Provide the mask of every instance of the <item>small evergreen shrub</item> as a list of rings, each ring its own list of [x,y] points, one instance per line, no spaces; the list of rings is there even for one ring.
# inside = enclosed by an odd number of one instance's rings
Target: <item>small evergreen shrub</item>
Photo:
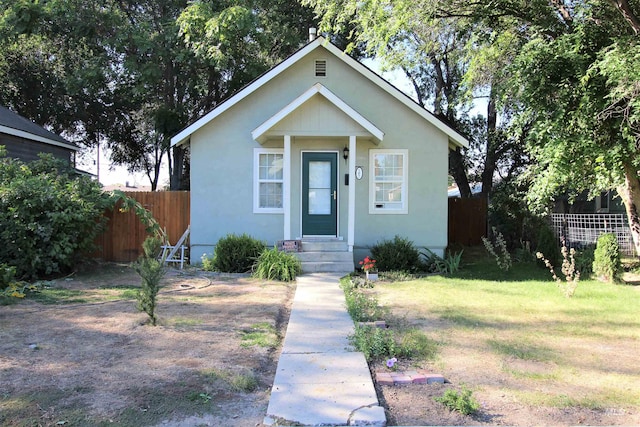
[[[594,254],[593,271],[599,278],[609,282],[613,282],[618,281],[621,269],[621,260],[618,242],[615,234],[611,233],[604,233],[598,237]]]
[[[547,224],[543,224],[539,228],[536,241],[536,253],[543,253],[545,258],[554,267],[558,266],[561,258],[560,250],[557,239],[552,230]],[[545,265],[541,261],[540,265]]]
[[[588,278],[593,272],[593,266],[595,251],[595,247],[590,245],[576,251],[575,256],[576,269],[580,272],[581,276]]]
[[[163,264],[163,260],[158,261],[157,257],[160,252],[162,243],[160,239],[156,237],[148,237],[143,243],[143,254],[134,265],[134,269],[142,278],[141,288],[137,295],[138,305],[138,309],[146,313],[149,317],[153,326],[157,325],[157,318],[155,314],[155,310],[157,303],[157,297],[160,287],[160,282],[165,273],[165,269]]]
[[[251,271],[253,266],[260,255],[266,248],[264,243],[246,234],[239,235],[229,234],[219,240],[215,248],[212,263],[212,268],[217,271],[231,273],[243,273]]]
[[[259,256],[257,261],[254,267],[254,271],[253,275],[258,278],[269,280],[275,280],[287,282],[293,281],[302,271],[301,263],[295,255],[280,251],[276,248],[264,250]]]
[[[464,415],[473,415],[480,409],[480,405],[472,395],[472,391],[465,387],[464,386],[460,392],[450,389],[446,390],[443,396],[435,398],[437,402],[441,403],[451,410],[456,411]]]
[[[377,244],[371,248],[371,252],[374,259],[376,259],[378,269],[381,271],[401,271],[412,272],[420,270],[421,265],[420,254],[413,242],[405,238],[396,235],[392,240],[385,240]]]

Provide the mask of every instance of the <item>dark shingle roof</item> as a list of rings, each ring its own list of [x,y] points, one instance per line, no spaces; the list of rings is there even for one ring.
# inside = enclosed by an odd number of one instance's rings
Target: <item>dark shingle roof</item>
[[[3,106],[0,106],[0,126],[31,134],[49,140],[53,143],[63,144],[69,148],[77,150],[80,148],[77,145],[54,133],[49,131],[24,117],[23,117]]]

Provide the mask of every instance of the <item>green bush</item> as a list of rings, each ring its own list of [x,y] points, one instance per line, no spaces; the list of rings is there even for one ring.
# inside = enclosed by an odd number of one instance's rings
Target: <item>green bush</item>
[[[392,240],[385,240],[377,244],[371,248],[371,253],[377,264],[377,268],[381,271],[400,271],[413,272],[421,269],[420,253],[413,243],[413,242],[405,238],[400,237],[396,235]]]
[[[366,322],[379,320],[383,319],[386,313],[378,304],[378,302],[375,296],[365,293],[347,278],[342,280],[342,286],[345,296],[347,310],[351,317],[356,322]]]
[[[397,349],[397,345],[392,330],[380,328],[368,325],[360,326],[356,326],[354,335],[351,337],[351,341],[356,349],[364,354],[367,361],[381,360],[395,355]]]
[[[446,390],[443,396],[435,398],[437,402],[441,403],[451,410],[456,411],[464,415],[471,415],[476,413],[479,409],[480,405],[472,395],[472,391],[464,387],[463,387],[460,393],[452,389]]]
[[[543,254],[545,259],[549,261],[553,267],[559,266],[561,257],[558,241],[550,226],[546,224],[541,224],[539,228],[536,240],[536,252],[539,252]],[[539,265],[543,266],[544,265],[541,261]]]
[[[615,234],[611,233],[604,233],[598,237],[594,254],[593,271],[598,277],[610,282],[618,281],[621,270],[621,260],[618,242]]]
[[[262,279],[271,280],[275,280],[287,282],[293,281],[302,271],[301,263],[295,255],[280,251],[276,248],[271,249],[265,249],[259,256],[254,268],[254,276]]]
[[[266,247],[264,243],[246,234],[239,235],[229,234],[219,240],[215,248],[213,258],[211,265],[213,270],[230,273],[243,273],[251,271],[259,256],[264,251]]]
[[[593,272],[593,265],[595,253],[595,246],[588,246],[582,249],[577,250],[574,256],[575,260],[575,266],[577,271],[579,271],[582,278],[588,278]]]
[[[39,160],[29,163],[3,157],[4,150],[0,146],[0,263],[15,267],[16,277],[20,279],[32,279],[69,272],[78,261],[93,250],[96,236],[103,230],[105,209],[111,205],[111,199],[101,191],[100,183],[83,176],[79,176],[63,162],[48,155],[43,155]]]
[[[435,358],[437,351],[437,343],[428,337],[421,331],[415,328],[411,328],[402,332],[397,342],[397,351],[395,356],[421,360],[431,359]]]
[[[153,326],[155,326],[157,322],[155,311],[157,303],[157,297],[160,287],[160,282],[165,273],[163,262],[156,259],[161,249],[162,241],[156,237],[148,237],[143,243],[143,254],[134,265],[134,269],[142,278],[141,288],[137,295],[138,305],[139,310],[145,312],[149,317]]]
[[[6,264],[2,263],[0,266],[0,290],[6,289],[16,281],[15,274],[16,276],[16,269],[14,266],[10,266]]]

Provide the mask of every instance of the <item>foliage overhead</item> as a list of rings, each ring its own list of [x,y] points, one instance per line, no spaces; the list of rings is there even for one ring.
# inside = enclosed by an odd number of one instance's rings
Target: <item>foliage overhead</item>
[[[0,103],[35,121],[86,146],[105,145],[111,150],[113,163],[127,166],[130,170],[145,171],[155,190],[162,160],[168,158],[172,189],[188,188],[188,153],[182,148],[169,149],[170,138],[188,123],[206,112],[275,63],[285,58],[306,40],[307,28],[315,22],[311,11],[294,0],[213,1],[161,0],[50,0],[43,2],[28,0],[0,1]]]

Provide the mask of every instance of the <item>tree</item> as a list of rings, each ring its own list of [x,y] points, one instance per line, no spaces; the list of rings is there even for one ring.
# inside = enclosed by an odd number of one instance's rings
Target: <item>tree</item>
[[[111,149],[112,161],[146,173],[153,188],[157,187],[160,164],[164,158],[168,158],[172,189],[188,188],[188,151],[181,147],[169,148],[169,138],[191,121],[197,118],[256,77],[272,64],[285,58],[306,40],[307,29],[313,22],[312,11],[293,0],[269,1],[264,0],[227,2],[174,0],[52,0],[45,2],[0,0],[0,76],[6,84],[0,89],[0,101],[37,122],[88,146],[103,143]],[[191,37],[200,23],[199,34],[209,44],[206,50]]]
[[[387,68],[401,68],[415,88],[418,103],[424,106],[431,102],[435,114],[445,119],[469,137],[471,145],[469,150],[450,151],[450,172],[459,187],[462,197],[471,197],[470,181],[482,182],[485,196],[490,193],[496,172],[504,172],[505,177],[511,177],[522,165],[518,162],[505,162],[509,157],[522,161],[522,139],[509,137],[505,129],[510,123],[502,119],[502,126],[498,121],[498,112],[501,108],[508,114],[507,108],[497,102],[498,91],[497,86],[503,81],[492,77],[490,71],[496,72],[502,69],[483,70],[482,77],[478,66],[474,68],[475,78],[469,78],[471,63],[475,50],[470,48],[479,41],[477,22],[466,16],[442,15],[441,7],[450,2],[438,2],[401,0],[372,1],[338,0],[331,1],[305,0],[305,4],[313,5],[317,13],[323,17],[322,27],[329,31],[342,31],[345,25],[355,23],[356,27],[352,34],[352,45],[364,45],[367,52],[381,60]],[[489,99],[486,116],[469,117],[470,99],[482,90]]]

